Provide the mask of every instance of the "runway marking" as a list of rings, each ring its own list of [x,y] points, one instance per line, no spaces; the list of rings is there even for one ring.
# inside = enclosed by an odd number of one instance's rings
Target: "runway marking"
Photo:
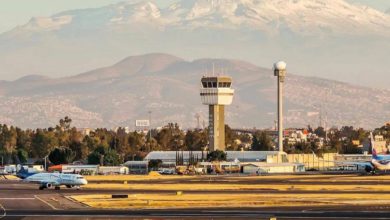
[[[0,202],[0,207],[4,212],[2,216],[0,216],[0,220],[1,219],[5,217],[6,217],[7,213],[6,214],[6,210],[2,204]]]
[[[56,207],[44,200],[40,198],[36,195],[34,195],[34,197],[44,203],[50,207],[54,210],[58,210]]]

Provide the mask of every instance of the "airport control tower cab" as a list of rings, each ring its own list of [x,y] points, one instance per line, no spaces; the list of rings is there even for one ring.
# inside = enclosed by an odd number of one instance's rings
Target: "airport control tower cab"
[[[234,92],[232,88],[232,81],[231,77],[223,76],[204,76],[201,80],[201,88],[200,92],[202,103],[209,106],[209,151],[221,150],[225,152],[225,133],[224,106],[232,104]]]

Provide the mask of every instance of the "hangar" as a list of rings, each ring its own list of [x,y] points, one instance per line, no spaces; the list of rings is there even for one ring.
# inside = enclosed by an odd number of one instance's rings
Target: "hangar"
[[[226,151],[227,155],[227,161],[253,162],[279,163],[288,163],[287,154],[283,152],[273,151]],[[199,161],[206,161],[208,152],[206,151],[152,151],[143,159],[147,161],[152,160],[160,160],[164,163],[174,163],[177,159],[177,155],[182,156],[184,164],[188,164],[190,160],[195,158]]]

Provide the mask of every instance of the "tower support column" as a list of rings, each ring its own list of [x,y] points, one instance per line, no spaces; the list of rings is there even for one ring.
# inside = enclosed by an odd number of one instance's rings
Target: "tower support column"
[[[283,152],[283,88],[282,83],[280,80],[280,76],[278,76],[278,86],[277,84],[278,90],[278,150],[279,152]]]
[[[210,151],[221,150],[221,151],[225,151],[226,146],[225,145],[225,128],[224,109],[225,109],[223,105],[209,105],[209,135]]]
[[[278,150],[279,152],[283,152],[283,101],[283,85],[285,80],[286,72],[286,63],[282,61],[280,61],[274,64],[274,74],[277,78],[277,105],[278,125]]]

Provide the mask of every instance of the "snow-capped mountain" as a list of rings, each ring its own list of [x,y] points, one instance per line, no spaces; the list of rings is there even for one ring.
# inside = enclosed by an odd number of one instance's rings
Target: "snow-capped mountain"
[[[386,63],[390,53],[390,15],[364,6],[353,5],[342,0],[180,0],[166,7],[161,7],[151,1],[143,0],[133,0],[98,8],[74,10],[62,12],[49,17],[35,17],[25,24],[0,35],[0,75],[5,79],[13,79],[30,74],[61,76],[74,74],[110,64],[129,55],[159,52],[171,53],[189,59],[204,57],[213,57],[232,58],[250,61],[260,66],[271,66],[275,60],[284,59],[289,63],[290,71],[313,76],[318,76],[365,85],[386,87],[390,82],[384,70],[375,67]]]
[[[301,34],[315,34],[322,33],[329,34],[333,33],[356,34],[367,34],[367,32],[379,34],[390,34],[390,17],[385,14],[371,8],[352,5],[342,0],[266,0],[183,0],[161,9],[154,3],[147,1],[119,3],[102,8],[70,11],[57,14],[51,17],[34,18],[27,24],[21,28],[30,31],[50,31],[62,28],[108,28],[138,24],[155,26],[161,28],[181,28],[188,29],[205,28],[240,29],[244,27],[255,30],[265,31],[269,33],[287,30]]]

